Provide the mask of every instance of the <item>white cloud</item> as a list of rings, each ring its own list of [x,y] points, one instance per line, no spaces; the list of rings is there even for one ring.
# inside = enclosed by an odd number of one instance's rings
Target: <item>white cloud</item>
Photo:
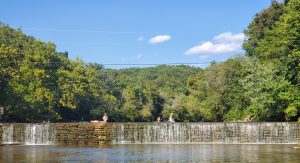
[[[149,41],[150,44],[157,44],[165,42],[170,40],[171,38],[171,36],[169,35],[159,35],[152,37]]]
[[[137,38],[137,41],[143,41],[145,39],[143,38],[145,37],[141,36]]]
[[[191,48],[184,53],[188,55],[199,54],[206,54],[204,55],[211,54],[216,54],[227,53],[236,51],[240,49],[240,44],[232,43],[228,44],[220,43],[216,43],[216,44],[209,41]]]
[[[245,37],[246,36],[242,33],[236,34],[235,35],[230,32],[226,32],[226,33],[219,34],[219,35],[214,37],[213,40],[217,42],[228,43],[237,42],[235,43],[240,43],[244,41]]]
[[[141,54],[140,54],[136,56],[136,59],[140,59],[144,56]]]
[[[187,55],[199,55],[218,54],[224,54],[234,52],[241,50],[241,46],[245,38],[244,34],[242,33],[237,34],[233,34],[229,32],[225,33],[223,33],[214,37],[213,40],[214,41],[208,41],[195,46],[189,49],[184,53]]]

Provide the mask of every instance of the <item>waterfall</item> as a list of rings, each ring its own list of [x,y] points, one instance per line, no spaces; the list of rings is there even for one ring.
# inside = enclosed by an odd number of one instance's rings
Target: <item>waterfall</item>
[[[209,123],[203,122],[205,123],[112,123],[112,143],[120,144],[121,143],[135,143],[152,144],[150,143],[158,144],[171,143],[176,144],[181,143],[215,143],[236,144],[245,143],[249,144],[286,143],[297,143],[299,140],[300,132],[299,125],[296,123],[279,122],[265,123]]]
[[[282,143],[287,144],[297,144],[300,140],[300,123],[278,122],[249,123],[235,122],[225,123],[227,122],[214,123],[208,122],[186,123],[108,123],[101,127],[95,127],[95,124],[91,123],[41,123],[37,124],[27,123],[0,124],[0,142],[4,144],[13,144],[42,145],[62,143],[66,144],[93,143],[106,142],[104,143],[127,144],[189,144],[211,143],[234,144],[278,144]]]
[[[27,124],[25,127],[25,144],[30,145],[43,145],[54,144],[55,142],[55,130],[51,130],[51,128],[50,124]]]
[[[31,145],[42,145],[55,144],[56,142],[56,131],[53,125],[46,123],[48,124],[25,124],[19,123],[21,124],[4,124],[2,130],[2,143],[5,144],[13,144],[17,143]]]
[[[14,143],[13,139],[13,135],[14,131],[13,130],[14,128],[13,124],[9,124],[7,125],[3,125],[3,133],[2,138],[3,144],[10,144]]]

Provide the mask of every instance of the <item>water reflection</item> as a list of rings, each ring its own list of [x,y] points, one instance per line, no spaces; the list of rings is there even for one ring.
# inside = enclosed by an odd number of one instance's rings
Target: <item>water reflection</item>
[[[205,144],[191,145],[166,145],[155,145],[112,145],[90,146],[0,146],[0,162],[71,162],[75,161],[90,162],[128,162],[126,161],[141,162],[145,161],[154,162],[196,162],[194,161],[203,162],[300,162],[300,150],[296,150],[292,149],[292,145],[216,145],[218,144],[210,145]]]

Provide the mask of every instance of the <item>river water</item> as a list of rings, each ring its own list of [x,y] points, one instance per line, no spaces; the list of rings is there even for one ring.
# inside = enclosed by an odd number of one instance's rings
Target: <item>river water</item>
[[[112,145],[88,146],[73,146],[51,145],[14,145],[0,146],[0,162],[6,163],[7,162],[260,162],[262,163],[291,162],[300,163],[300,150],[291,148],[296,145],[272,144],[265,145],[245,144],[194,144],[196,145],[188,144],[161,144],[157,145],[153,144],[120,144],[116,145],[110,144]]]

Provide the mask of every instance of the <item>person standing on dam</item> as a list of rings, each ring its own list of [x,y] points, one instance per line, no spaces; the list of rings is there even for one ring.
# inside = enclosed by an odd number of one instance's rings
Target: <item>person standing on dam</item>
[[[156,120],[157,123],[160,123],[161,121],[161,117],[159,115]]]
[[[173,119],[173,114],[172,112],[169,116],[168,122],[173,122],[171,123],[175,122],[174,117]]]

